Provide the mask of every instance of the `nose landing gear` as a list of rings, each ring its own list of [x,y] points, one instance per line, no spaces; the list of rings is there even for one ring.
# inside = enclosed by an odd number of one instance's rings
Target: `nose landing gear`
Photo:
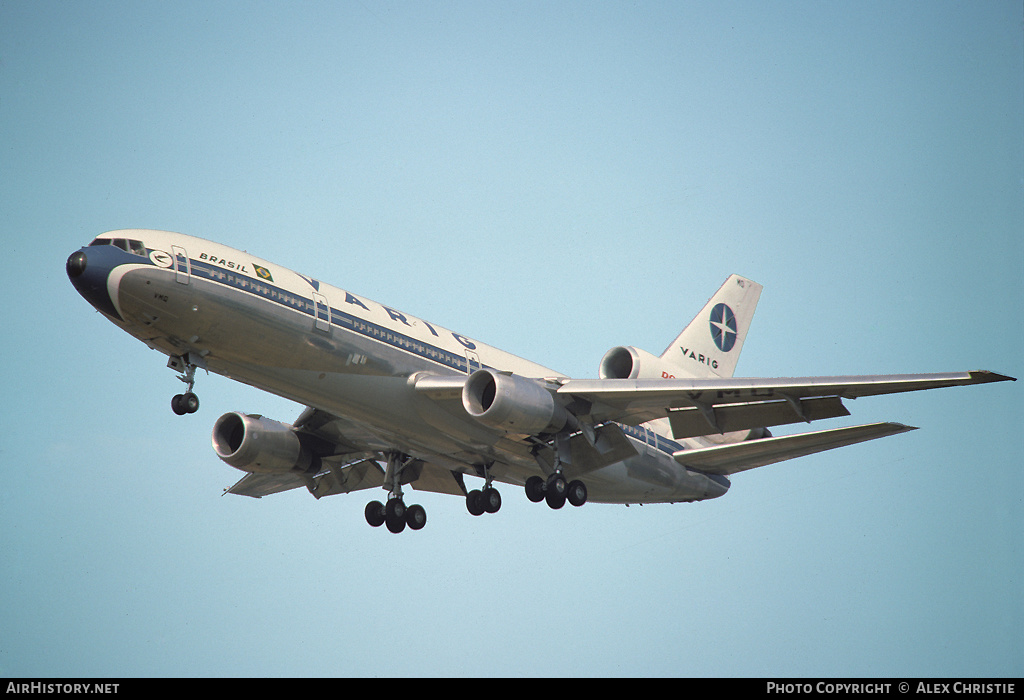
[[[173,396],[171,402],[172,411],[177,415],[193,414],[199,410],[199,398],[193,391],[197,366],[189,361],[188,355],[170,357],[167,366],[179,372],[179,380],[187,384],[187,389],[185,393]]]

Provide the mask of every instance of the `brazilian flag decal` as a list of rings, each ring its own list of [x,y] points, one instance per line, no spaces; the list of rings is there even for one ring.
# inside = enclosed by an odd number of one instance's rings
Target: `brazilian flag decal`
[[[273,278],[270,271],[268,269],[255,264],[253,264],[257,275],[259,277],[270,282],[273,282]]]

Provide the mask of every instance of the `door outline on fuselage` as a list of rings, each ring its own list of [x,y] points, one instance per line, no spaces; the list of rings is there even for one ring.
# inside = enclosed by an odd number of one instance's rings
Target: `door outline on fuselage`
[[[326,333],[330,333],[331,319],[331,313],[330,306],[326,298],[315,291],[312,296],[314,309],[315,327],[318,330]]]
[[[176,282],[187,285],[190,283],[191,271],[191,267],[187,252],[184,248],[176,245],[172,245],[172,254],[173,266]],[[179,256],[184,262],[184,270],[182,270],[182,262],[179,261]]]
[[[482,367],[478,354],[472,350],[466,349],[465,353],[467,362],[467,375],[472,373],[478,369],[481,369]]]

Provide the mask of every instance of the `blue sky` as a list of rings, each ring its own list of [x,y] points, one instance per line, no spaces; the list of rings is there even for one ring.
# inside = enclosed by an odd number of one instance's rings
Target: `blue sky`
[[[731,272],[766,286],[737,373],[740,377],[991,370],[1020,377],[1024,267],[1024,16],[1019,2],[452,3],[448,2],[0,2],[0,8],[0,232],[5,248],[2,354],[6,398],[0,447],[0,676],[354,676],[431,675],[1021,676],[1024,671],[1021,385],[1009,383],[855,401],[848,423],[899,420],[922,430],[737,475],[726,497],[701,504],[549,510],[507,486],[499,515],[474,519],[457,498],[420,494],[431,520],[424,531],[397,536],[365,526],[363,494],[314,500],[303,491],[258,500],[220,495],[238,478],[210,449],[211,424],[224,411],[241,410],[292,421],[302,407],[217,376],[200,376],[201,411],[183,418],[170,413],[169,398],[182,389],[162,357],[114,328],[77,296],[63,272],[66,257],[101,231],[127,227],[164,228],[225,242],[575,376],[593,377],[607,348],[628,343],[658,354]]]

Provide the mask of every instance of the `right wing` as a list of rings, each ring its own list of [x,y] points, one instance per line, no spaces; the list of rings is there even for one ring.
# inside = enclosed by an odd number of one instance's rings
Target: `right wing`
[[[621,379],[567,380],[559,387],[558,394],[571,396],[580,406],[585,406],[593,422],[612,421],[633,425],[660,418],[669,418],[675,438],[681,438],[848,415],[841,399],[1004,381],[1015,379],[985,370],[960,373],[787,378],[669,379]]]

